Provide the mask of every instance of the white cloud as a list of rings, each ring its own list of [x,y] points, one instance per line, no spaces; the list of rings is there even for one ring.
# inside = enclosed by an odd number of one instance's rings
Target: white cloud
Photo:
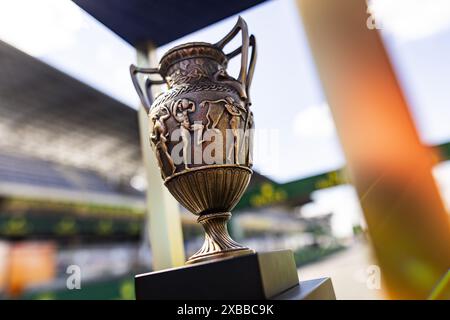
[[[297,114],[294,119],[293,124],[293,128],[295,135],[299,138],[330,138],[335,136],[335,128],[329,107],[325,102],[318,105],[314,105],[301,109]]]
[[[450,1],[446,0],[435,0],[431,1],[427,0],[372,0],[370,3],[370,9],[374,16],[377,24],[383,31],[394,36],[402,41],[408,41],[420,39],[434,34],[446,29],[450,28]]]

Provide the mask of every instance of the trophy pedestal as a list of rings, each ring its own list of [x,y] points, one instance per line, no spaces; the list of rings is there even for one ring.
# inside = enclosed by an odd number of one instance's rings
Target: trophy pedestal
[[[325,299],[335,299],[331,280],[327,278],[302,282],[299,284],[298,274],[293,255],[289,249],[281,251],[254,253],[246,255],[213,261],[209,261],[166,270],[137,275],[135,279],[136,300],[208,300],[253,299],[292,299],[296,300],[312,298]]]
[[[277,300],[336,300],[333,286],[330,278],[321,278],[302,281],[296,286],[272,298],[272,299]]]

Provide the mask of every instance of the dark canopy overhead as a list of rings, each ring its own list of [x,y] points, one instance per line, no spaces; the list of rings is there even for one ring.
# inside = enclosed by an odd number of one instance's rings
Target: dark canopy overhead
[[[135,46],[145,41],[152,41],[158,46],[163,45],[249,8],[265,1],[266,0],[159,0],[81,0],[72,0],[78,5],[130,44]]]

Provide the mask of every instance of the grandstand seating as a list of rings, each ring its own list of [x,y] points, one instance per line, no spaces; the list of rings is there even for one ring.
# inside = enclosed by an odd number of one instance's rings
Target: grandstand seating
[[[16,153],[0,151],[0,183],[4,182],[54,188],[59,188],[71,190],[88,191],[92,191],[100,193],[117,193],[116,185],[106,182],[106,180],[95,172],[66,166],[59,164],[31,157]]]

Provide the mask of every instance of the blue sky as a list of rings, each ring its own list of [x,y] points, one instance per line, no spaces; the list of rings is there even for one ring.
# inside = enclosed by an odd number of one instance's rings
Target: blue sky
[[[258,144],[260,151],[255,154],[255,168],[281,182],[307,176],[342,167],[345,162],[326,101],[319,82],[294,0],[281,0],[268,2],[241,13],[258,40],[259,54],[252,90],[253,108],[257,127],[273,135],[269,148],[262,148],[265,144]],[[132,107],[138,106],[138,99],[129,78],[128,65],[135,62],[135,50],[68,0],[0,0],[0,39],[7,42],[123,102]],[[382,33],[389,53],[408,101],[421,138],[426,143],[434,144],[450,141],[450,91],[449,86],[450,60],[450,0],[436,0],[432,2],[424,0],[373,0],[374,10],[379,17],[383,18]],[[320,192],[315,196],[320,208],[306,209],[314,212],[330,210],[347,210],[354,220],[358,216],[357,199],[352,188],[344,186],[336,190]],[[234,16],[158,49],[160,57],[167,49],[177,44],[192,41],[216,42],[231,29],[238,17]],[[440,176],[449,178],[442,181],[450,181],[450,176],[445,169],[440,168]],[[230,73],[235,75],[237,63],[232,62]],[[450,183],[443,187],[450,200]],[[340,199],[349,199],[345,204]]]

